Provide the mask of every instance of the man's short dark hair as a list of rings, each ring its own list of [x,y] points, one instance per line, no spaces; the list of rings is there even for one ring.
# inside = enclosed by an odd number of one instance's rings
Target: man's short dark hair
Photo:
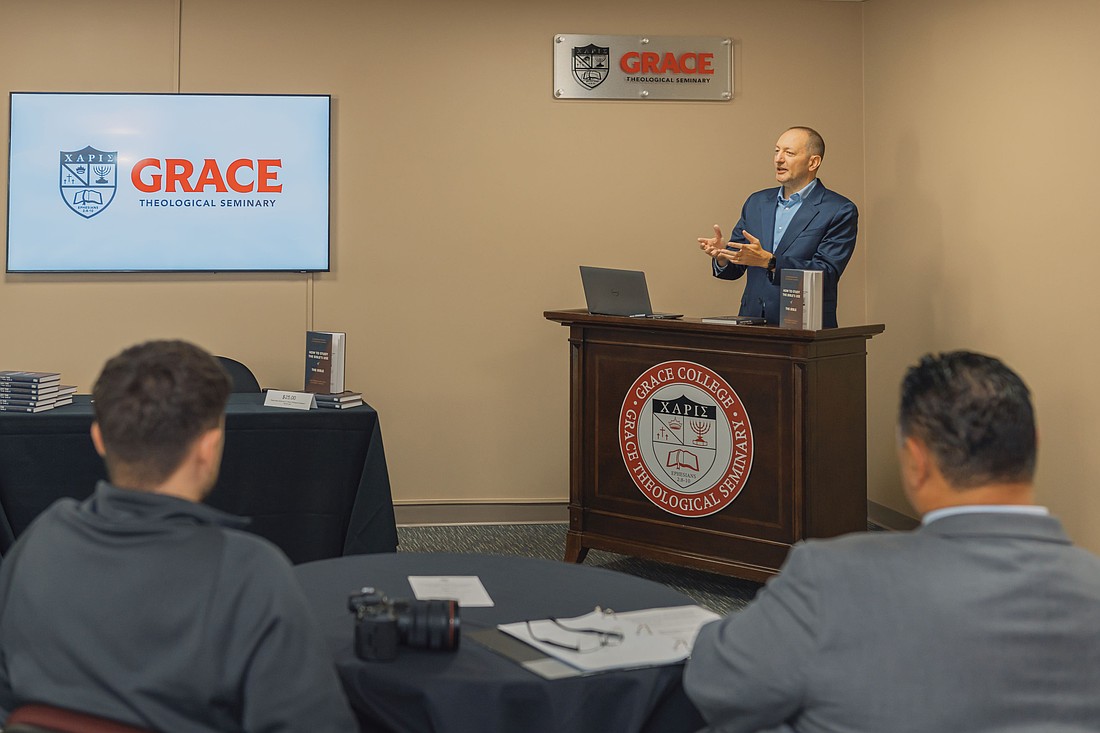
[[[94,411],[103,439],[107,469],[113,481],[120,471],[143,488],[158,486],[178,468],[187,450],[200,435],[220,424],[230,390],[230,380],[224,369],[203,349],[183,341],[151,341],[128,348],[107,362],[93,387]]]
[[[956,351],[937,355],[924,355],[918,364],[909,369],[902,384],[899,427],[902,438],[916,437],[929,448],[943,476],[956,489],[972,488],[993,483],[1030,483],[1035,473],[1037,443],[1034,413],[1029,390],[1019,376],[996,358],[966,351]]]
[[[819,155],[823,160],[825,153],[825,143],[822,136],[818,132],[812,128],[804,126],[797,126],[789,128],[791,130],[798,130],[806,133],[808,138],[807,145],[807,150],[810,155]]]

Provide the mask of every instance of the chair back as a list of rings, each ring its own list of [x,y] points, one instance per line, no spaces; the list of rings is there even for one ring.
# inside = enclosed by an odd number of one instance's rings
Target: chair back
[[[23,705],[15,709],[8,718],[4,726],[4,733],[153,733],[153,731],[135,727],[97,716],[39,703]]]
[[[231,391],[235,393],[260,393],[261,389],[257,379],[249,368],[240,362],[228,357],[216,356],[215,358],[228,373],[232,382]]]

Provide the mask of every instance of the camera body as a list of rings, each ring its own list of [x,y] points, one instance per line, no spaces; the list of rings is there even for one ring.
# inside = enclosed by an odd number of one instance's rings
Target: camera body
[[[388,661],[396,658],[398,643],[397,619],[392,606],[382,594],[374,592],[374,588],[365,588],[360,592],[349,596],[349,610],[355,614],[355,647],[357,656],[367,661]]]
[[[457,601],[451,600],[433,600],[423,601],[407,599],[391,600],[373,587],[365,587],[349,596],[348,608],[355,616],[355,649],[358,657],[368,661],[389,661],[396,658],[399,645],[425,649],[453,651],[458,648],[460,637],[460,619]]]

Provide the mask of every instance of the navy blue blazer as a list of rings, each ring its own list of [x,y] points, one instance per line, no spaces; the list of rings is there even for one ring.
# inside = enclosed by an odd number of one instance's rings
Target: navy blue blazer
[[[804,200],[774,251],[777,260],[775,273],[771,278],[764,268],[729,264],[721,271],[713,260],[713,274],[721,279],[736,280],[747,272],[747,280],[741,302],[740,315],[764,316],[769,324],[778,324],[780,317],[780,286],[782,269],[823,270],[823,328],[836,328],[837,284],[854,251],[857,233],[858,210],[850,200],[828,189],[819,179],[817,184]],[[745,202],[738,222],[731,234],[730,243],[748,243],[743,234],[744,229],[760,240],[762,247],[771,251],[775,224],[778,187],[753,193]]]

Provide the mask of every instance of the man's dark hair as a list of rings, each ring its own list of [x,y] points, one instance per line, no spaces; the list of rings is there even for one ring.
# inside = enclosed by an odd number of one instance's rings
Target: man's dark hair
[[[916,437],[929,448],[943,476],[956,489],[973,488],[992,483],[1027,483],[1033,479],[1036,462],[1036,428],[1029,390],[1019,376],[996,358],[965,351],[957,351],[936,355],[925,355],[918,364],[909,369],[902,384],[898,426],[902,438]]]
[[[809,127],[803,126],[795,126],[788,129],[802,131],[807,134],[808,138],[807,145],[807,150],[810,155],[819,155],[823,160],[825,153],[825,143],[822,136],[815,130]]]
[[[200,435],[220,424],[230,390],[230,381],[226,372],[207,352],[192,344],[181,341],[151,341],[128,348],[107,362],[93,387],[94,409],[103,440],[108,473],[114,481],[120,473],[143,488],[151,488],[163,482],[178,468],[187,450]]]

